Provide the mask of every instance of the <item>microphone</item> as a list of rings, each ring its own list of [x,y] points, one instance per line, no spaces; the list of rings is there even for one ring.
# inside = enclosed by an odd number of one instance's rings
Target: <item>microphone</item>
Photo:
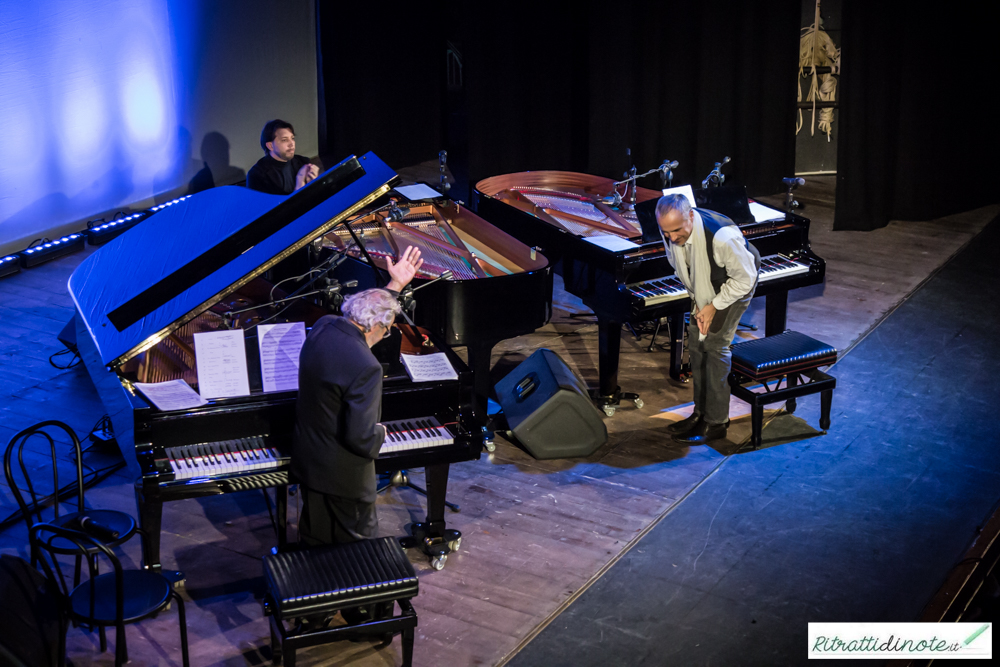
[[[119,539],[119,532],[105,525],[95,521],[88,516],[85,515],[79,518],[79,526],[83,531],[96,538],[106,541],[112,541]]]
[[[805,185],[805,179],[800,177],[787,177],[782,179],[782,181],[785,186],[794,187]]]
[[[618,206],[622,203],[622,199],[619,193],[615,189],[612,193],[607,196],[601,198],[601,202],[607,205],[612,206]]]
[[[661,189],[665,189],[670,185],[672,185],[673,175],[674,177],[673,170],[679,166],[679,162],[675,160],[673,161],[669,161],[665,159],[661,165],[657,169],[660,175],[661,183]]]
[[[398,202],[395,198],[391,198],[389,207],[388,214],[389,221],[397,222],[401,222],[409,212],[409,209],[405,207],[399,207]]]

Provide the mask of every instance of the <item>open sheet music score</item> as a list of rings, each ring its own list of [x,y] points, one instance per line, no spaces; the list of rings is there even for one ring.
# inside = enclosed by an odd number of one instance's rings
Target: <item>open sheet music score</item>
[[[198,376],[199,392],[204,399],[248,396],[250,391],[243,329],[216,331],[194,334],[196,365]]]
[[[420,355],[400,354],[402,361],[410,377],[413,382],[425,382],[458,379],[458,375],[445,353],[439,352],[434,354]]]
[[[306,337],[305,326],[302,321],[269,325],[259,325],[257,328],[259,336],[259,350],[263,388],[263,392],[290,391],[298,391],[299,356]]]
[[[158,409],[162,411],[183,410],[206,405],[207,401],[203,398],[182,379],[177,379],[169,381],[156,383],[135,383],[134,386]]]

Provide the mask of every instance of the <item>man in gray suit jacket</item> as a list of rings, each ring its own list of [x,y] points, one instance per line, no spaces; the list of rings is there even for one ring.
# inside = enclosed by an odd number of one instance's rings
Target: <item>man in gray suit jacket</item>
[[[304,506],[299,525],[300,540],[307,545],[348,542],[377,536],[375,461],[385,437],[385,428],[381,425],[382,367],[369,348],[388,335],[400,308],[396,295],[411,279],[422,263],[419,251],[408,247],[398,263],[389,262],[391,281],[386,289],[372,289],[350,296],[343,305],[344,317],[329,315],[322,318],[314,325],[303,346],[300,357],[296,436],[291,459],[291,470],[300,483]]]

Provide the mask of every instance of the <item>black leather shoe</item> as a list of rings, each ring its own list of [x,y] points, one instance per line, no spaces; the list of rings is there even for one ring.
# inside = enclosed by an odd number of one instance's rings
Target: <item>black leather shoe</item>
[[[691,416],[682,420],[669,424],[666,429],[668,433],[675,434],[686,433],[695,427],[699,422],[702,416],[694,412]]]
[[[714,425],[701,421],[692,429],[685,433],[681,433],[673,435],[673,441],[686,444],[703,444],[710,441],[726,438],[729,423],[728,420],[725,424]]]

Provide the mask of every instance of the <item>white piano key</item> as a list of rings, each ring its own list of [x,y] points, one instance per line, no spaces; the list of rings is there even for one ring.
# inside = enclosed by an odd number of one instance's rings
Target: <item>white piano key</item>
[[[288,458],[270,444],[265,436],[251,436],[253,437],[208,442],[189,445],[164,448],[164,453],[175,480],[183,480],[199,478],[242,474],[277,468],[288,462]]]

